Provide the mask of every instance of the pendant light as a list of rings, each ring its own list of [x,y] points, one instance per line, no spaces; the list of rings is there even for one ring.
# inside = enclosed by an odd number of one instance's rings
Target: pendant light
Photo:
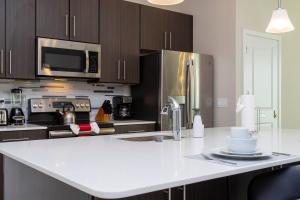
[[[182,3],[184,0],[147,0],[148,2],[153,4],[166,6],[169,5],[173,5]]]
[[[288,13],[286,9],[282,8],[281,0],[278,0],[278,7],[275,11],[274,9],[271,19],[271,20],[266,30],[266,32],[271,33],[277,33],[275,34],[290,32],[295,30],[295,28],[292,23],[288,15]]]

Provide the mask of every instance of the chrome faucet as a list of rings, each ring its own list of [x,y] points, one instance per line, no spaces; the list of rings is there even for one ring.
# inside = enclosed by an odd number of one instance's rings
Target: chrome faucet
[[[169,115],[172,119],[172,130],[173,136],[175,141],[180,141],[181,139],[182,134],[181,129],[181,123],[182,125],[181,118],[181,109],[179,103],[172,97],[168,97],[168,105],[164,106],[161,112],[162,115]],[[169,112],[169,107],[171,110],[171,112]]]

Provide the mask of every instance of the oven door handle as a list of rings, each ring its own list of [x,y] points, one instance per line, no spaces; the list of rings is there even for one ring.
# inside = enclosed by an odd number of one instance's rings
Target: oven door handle
[[[86,66],[85,73],[89,73],[90,64],[89,61],[90,60],[89,57],[89,51],[87,50],[85,50],[86,60]]]

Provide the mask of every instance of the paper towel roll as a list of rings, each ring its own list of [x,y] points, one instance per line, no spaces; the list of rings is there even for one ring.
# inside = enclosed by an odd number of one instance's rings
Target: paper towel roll
[[[241,114],[241,126],[249,129],[249,131],[255,131],[255,99],[254,95],[242,95],[239,99],[237,105],[237,112],[240,112]]]

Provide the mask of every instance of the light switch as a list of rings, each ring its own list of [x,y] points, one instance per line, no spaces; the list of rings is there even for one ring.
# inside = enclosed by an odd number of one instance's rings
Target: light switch
[[[216,107],[219,108],[223,108],[228,107],[228,99],[226,98],[217,98],[216,103]]]

